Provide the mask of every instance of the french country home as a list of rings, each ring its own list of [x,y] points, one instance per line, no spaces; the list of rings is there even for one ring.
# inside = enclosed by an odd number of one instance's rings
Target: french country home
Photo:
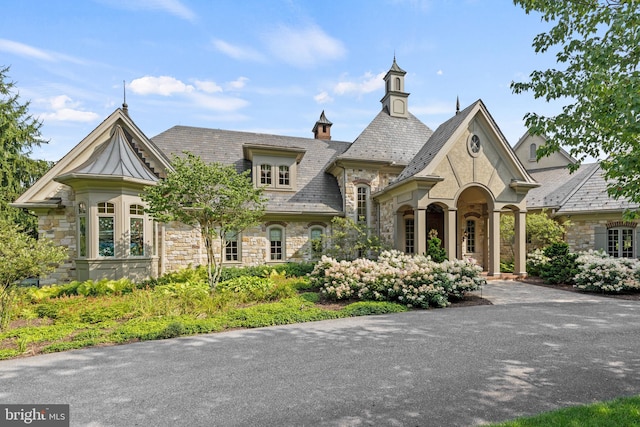
[[[43,284],[92,279],[125,277],[136,279],[152,277],[187,266],[206,263],[206,254],[198,229],[178,223],[159,223],[147,214],[140,194],[146,186],[153,186],[172,170],[171,159],[188,151],[207,161],[234,165],[238,171],[250,170],[254,185],[264,187],[268,203],[261,224],[234,236],[222,252],[225,265],[253,265],[317,259],[312,240],[331,234],[331,219],[345,216],[365,225],[391,246],[406,253],[425,253],[430,230],[436,230],[449,258],[472,258],[491,276],[500,276],[500,216],[506,213],[515,215],[514,274],[525,275],[526,244],[525,221],[527,212],[542,211],[572,224],[566,238],[575,250],[602,248],[617,256],[637,256],[638,230],[635,222],[622,221],[623,209],[634,206],[608,198],[598,164],[584,165],[572,175],[565,166],[574,161],[565,151],[537,162],[534,151],[545,139],[526,135],[512,148],[482,101],[476,101],[433,130],[411,114],[405,84],[405,73],[395,61],[384,77],[385,89],[380,111],[353,142],[335,141],[331,139],[331,123],[323,112],[312,128],[313,138],[305,138],[183,126],[175,126],[149,139],[130,117],[126,104],[114,111],[12,205],[32,211],[38,217],[39,235],[69,249],[69,259],[47,278],[40,278]]]

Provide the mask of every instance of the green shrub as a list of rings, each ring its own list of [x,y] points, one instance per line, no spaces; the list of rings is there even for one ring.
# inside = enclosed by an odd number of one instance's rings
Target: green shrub
[[[314,292],[305,292],[300,295],[300,299],[301,298],[306,301],[313,303],[318,303],[320,300],[320,296],[318,293]]]
[[[438,234],[436,230],[434,229],[429,231],[428,238],[428,246],[426,255],[431,257],[434,262],[439,263],[447,260],[446,250],[442,246],[441,239],[437,238]]]
[[[183,335],[185,332],[185,327],[181,322],[175,321],[166,326],[166,328],[156,335],[158,339],[167,339],[177,337]]]
[[[350,317],[382,314],[404,312],[408,310],[406,306],[397,303],[378,301],[359,301],[346,306],[340,311]]]
[[[40,318],[44,318],[46,317],[52,319],[56,319],[58,316],[58,309],[56,305],[50,304],[41,304],[36,307],[35,311]]]
[[[540,276],[547,284],[573,284],[574,278],[578,272],[578,268],[576,262],[578,255],[570,253],[568,244],[564,242],[556,242],[544,249],[544,255],[550,260],[541,267]]]

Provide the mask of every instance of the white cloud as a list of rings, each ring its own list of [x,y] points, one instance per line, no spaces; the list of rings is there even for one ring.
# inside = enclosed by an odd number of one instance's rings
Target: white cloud
[[[443,75],[443,71],[441,70],[439,70],[435,73],[438,75]]]
[[[213,39],[212,43],[215,49],[224,54],[234,59],[239,60],[245,60],[250,61],[263,62],[265,59],[263,55],[254,49],[233,45],[223,40],[217,39]]]
[[[129,84],[129,88],[136,94],[145,95],[155,94],[165,96],[169,96],[173,94],[186,93],[192,92],[195,88],[193,86],[185,84],[179,80],[169,76],[162,76],[156,77],[150,76],[146,76],[134,80]]]
[[[128,0],[102,0],[102,2],[113,7],[130,10],[157,10],[169,13],[179,18],[191,21],[196,21],[196,14],[179,0],[138,0],[134,1]]]
[[[212,81],[207,81],[195,80],[194,84],[197,89],[207,93],[213,93],[222,92],[222,88]]]
[[[194,104],[199,108],[227,112],[232,112],[242,108],[250,104],[245,100],[240,98],[213,94],[221,94],[224,90],[213,81],[195,80],[194,85],[188,85],[173,77],[167,76],[146,76],[132,81],[129,87],[133,92],[139,95],[154,95],[180,97],[187,102]],[[241,77],[235,83],[240,84],[249,79]]]
[[[351,93],[362,94],[370,93],[378,90],[384,87],[384,72],[374,75],[368,71],[362,77],[355,81],[342,81],[336,84],[333,89],[333,92],[338,95],[343,95]]]
[[[241,76],[237,79],[233,81],[227,83],[226,85],[229,90],[239,90],[245,87],[247,81],[248,83],[249,79]]]
[[[290,27],[281,26],[276,30],[265,35],[265,40],[269,49],[274,56],[293,66],[304,68],[309,68],[327,61],[341,59],[346,55],[346,49],[342,42],[328,35],[318,26],[313,25],[304,28],[298,29]]]
[[[39,119],[46,121],[61,121],[84,122],[91,122],[99,119],[100,116],[96,113],[88,111],[83,111],[79,109],[80,104],[73,101],[68,95],[60,95],[51,98],[43,99],[36,101],[40,104],[46,104],[51,111],[40,114]]]
[[[48,61],[55,61],[54,56],[40,49],[21,43],[5,39],[0,39],[0,51],[2,51],[14,54],[21,56],[26,57]]]
[[[324,104],[328,103],[333,102],[333,98],[325,91],[324,91],[314,96],[314,100],[319,104]]]

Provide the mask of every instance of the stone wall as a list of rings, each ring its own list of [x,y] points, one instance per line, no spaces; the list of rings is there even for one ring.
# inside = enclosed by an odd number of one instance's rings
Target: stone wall
[[[73,281],[77,279],[74,259],[77,257],[76,218],[74,205],[75,195],[68,186],[61,186],[55,196],[61,198],[61,204],[66,207],[58,209],[52,209],[45,212],[38,212],[38,222],[39,238],[45,238],[51,240],[57,245],[67,248],[68,252],[68,258],[53,272],[46,276],[40,278],[40,285],[48,285]]]

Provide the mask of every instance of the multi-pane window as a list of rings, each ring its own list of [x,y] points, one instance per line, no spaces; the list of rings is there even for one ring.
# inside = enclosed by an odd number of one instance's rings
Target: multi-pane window
[[[409,254],[413,254],[415,251],[415,229],[414,218],[405,218],[405,253]]]
[[[114,203],[102,202],[97,204],[98,210],[98,256],[111,257],[115,256],[115,247],[114,234],[115,219],[114,215],[115,211]]]
[[[78,255],[81,257],[87,257],[87,235],[86,231],[87,221],[87,208],[85,202],[80,202],[78,205],[78,213],[79,217],[78,226],[78,240],[79,238],[78,247]]]
[[[360,224],[368,224],[368,188],[360,185],[357,189],[357,197],[356,216],[357,214],[356,222]]]
[[[271,185],[272,183],[272,169],[271,165],[267,164],[263,164],[261,165],[260,166],[260,183],[264,185]]]
[[[130,239],[129,243],[130,253],[131,256],[144,256],[144,207],[140,205],[135,204],[130,206]]]
[[[233,231],[231,232],[227,232],[225,236],[225,242],[226,240],[225,249],[225,261],[239,261],[239,237],[237,232]]]
[[[270,229],[269,230],[270,252],[270,260],[274,261],[283,259],[283,252],[284,248],[283,239],[283,229],[275,227]]]
[[[466,225],[465,231],[466,235],[466,253],[476,253],[476,222],[473,220],[467,220]]]
[[[284,186],[289,186],[290,184],[290,177],[289,166],[284,165],[280,165],[282,166],[279,166],[279,185]]]
[[[612,228],[608,230],[608,245],[607,243],[608,254],[615,257],[633,258],[634,241],[633,237],[635,230],[631,228]]]
[[[323,246],[323,229],[319,227],[315,227],[310,230],[310,243],[313,256],[318,256],[322,254]]]

